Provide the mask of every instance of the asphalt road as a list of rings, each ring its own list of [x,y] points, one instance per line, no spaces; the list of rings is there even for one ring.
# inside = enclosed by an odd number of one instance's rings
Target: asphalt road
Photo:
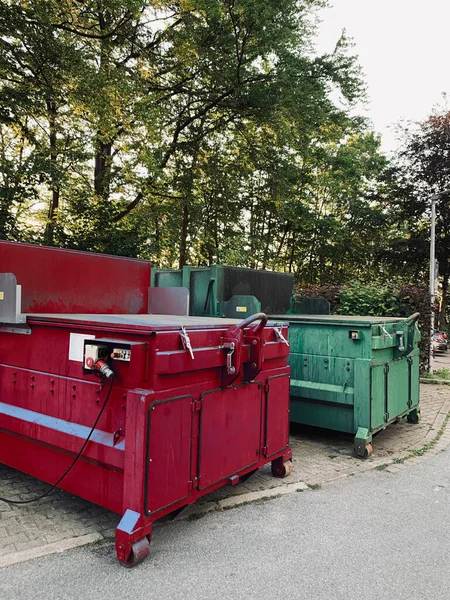
[[[22,599],[45,600],[118,598],[235,600],[293,598],[340,600],[366,599],[447,600],[450,596],[450,450],[398,474],[376,471],[352,477],[319,490],[296,493],[277,499],[208,515],[200,520],[165,524],[156,531],[151,547],[151,557],[133,570],[124,569],[116,562],[112,543],[88,547],[10,567],[0,571],[0,599]]]

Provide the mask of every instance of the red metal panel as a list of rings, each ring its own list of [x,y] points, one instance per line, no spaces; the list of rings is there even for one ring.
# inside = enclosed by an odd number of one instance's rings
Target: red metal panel
[[[288,374],[268,378],[267,383],[268,387],[266,409],[266,437],[264,455],[269,457],[288,447],[289,437],[289,390],[290,378]]]
[[[257,463],[259,459],[261,411],[262,402],[261,385],[260,381],[239,386],[206,393],[202,395],[202,406],[200,414],[199,480],[199,488],[203,489],[231,476],[252,465]]]
[[[70,453],[56,451],[54,447],[35,442],[22,436],[18,437],[4,432],[0,429],[1,462],[9,466],[46,482],[52,484],[61,476],[73,461],[74,455]],[[100,468],[98,462],[91,462],[82,458],[75,465],[65,479],[61,487],[71,493],[116,512],[122,512],[123,500],[123,474],[121,470],[110,468]]]
[[[148,305],[148,290],[150,286],[150,265],[149,261],[39,246],[0,241],[0,272],[10,272],[16,276],[18,284],[22,286],[22,313],[67,313],[146,314]]]
[[[191,487],[191,459],[192,435],[193,398],[189,396],[176,398],[152,403],[149,407],[148,416],[148,448],[146,464],[146,494],[145,505],[147,514],[153,513],[188,497]]]

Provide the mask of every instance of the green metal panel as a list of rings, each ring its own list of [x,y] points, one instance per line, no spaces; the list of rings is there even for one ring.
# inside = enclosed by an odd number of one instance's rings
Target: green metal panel
[[[183,287],[183,274],[182,270],[158,269],[152,269],[151,274],[151,283],[152,287]]]
[[[369,399],[371,412],[369,421],[365,420],[361,422],[361,426],[373,431],[383,427],[385,423],[386,397],[386,364],[375,366],[371,369],[371,396]]]
[[[211,269],[207,268],[190,268],[190,314],[194,316],[217,316],[217,303],[216,280],[212,275]]]
[[[220,310],[220,316],[230,318],[243,319],[251,315],[261,311],[261,304],[258,299],[250,295],[234,295],[228,302],[219,302]]]

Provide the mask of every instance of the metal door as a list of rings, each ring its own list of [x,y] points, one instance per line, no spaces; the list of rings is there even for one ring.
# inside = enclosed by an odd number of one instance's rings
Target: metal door
[[[404,358],[371,367],[371,391],[370,395],[371,405],[371,420],[370,429],[375,430],[404,414],[414,405],[418,403],[418,393],[416,380],[418,381],[417,369],[413,358]]]
[[[204,489],[258,463],[261,437],[261,410],[262,402],[261,383],[254,382],[235,387],[208,392],[202,394],[202,407],[200,413],[199,457],[199,488]]]
[[[186,396],[152,403],[149,407],[148,420],[146,491],[145,505],[148,515],[188,497],[191,487],[191,463],[193,400],[192,396]]]
[[[287,374],[268,378],[266,388],[267,395],[265,425],[265,439],[264,456],[269,457],[286,448],[289,440],[289,403],[290,399],[289,392],[290,376]]]

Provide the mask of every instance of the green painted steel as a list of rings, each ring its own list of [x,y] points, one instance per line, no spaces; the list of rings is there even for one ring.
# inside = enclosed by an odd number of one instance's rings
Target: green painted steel
[[[177,271],[152,269],[152,287],[186,287],[189,291],[189,314],[193,316],[211,316],[241,318],[261,311],[268,313],[288,310],[294,282],[292,274],[219,265],[212,265],[208,267],[200,267],[186,266]]]
[[[407,319],[398,317],[367,317],[307,315],[275,315],[271,319],[289,322],[291,381],[291,421],[354,434],[357,454],[364,455],[374,433],[382,429],[399,418],[408,415],[409,422],[417,422],[419,407],[419,348],[420,334],[416,324],[417,314]]]

